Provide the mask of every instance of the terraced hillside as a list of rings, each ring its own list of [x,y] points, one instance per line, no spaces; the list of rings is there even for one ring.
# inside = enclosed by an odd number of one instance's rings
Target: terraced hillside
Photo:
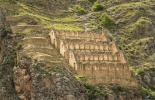
[[[0,7],[4,9],[7,16],[6,18],[10,25],[41,25],[45,27],[46,28],[55,27],[57,29],[75,30],[81,30],[83,29],[82,25],[82,21],[81,21],[77,19],[76,21],[77,16],[72,12],[67,9],[67,8],[63,10],[58,8],[60,7],[58,6],[56,4],[54,8],[57,10],[48,10],[41,8],[40,8],[36,6],[29,5],[25,5],[25,4],[21,2],[17,2],[17,4],[2,4],[1,2]],[[61,5],[62,3],[58,4]]]
[[[154,16],[155,18],[154,11],[155,11],[154,6],[155,6],[153,1],[149,0],[145,0],[145,1],[130,2],[130,3],[118,5],[112,7],[107,9],[110,12],[114,12],[111,14],[116,21],[117,25],[117,30],[116,35],[121,34],[122,39],[120,39],[120,42],[126,41],[126,46],[121,46],[122,49],[126,51],[128,57],[132,65],[146,65],[144,64],[149,63],[151,64],[147,67],[151,66],[152,61],[150,60],[153,60],[154,50],[154,34],[155,30],[153,28],[155,25],[154,21],[155,23]],[[133,54],[135,55],[131,55],[131,52],[135,53]],[[133,59],[138,59],[135,61],[133,61]],[[117,12],[121,12],[117,14],[116,14]],[[131,48],[130,50],[127,48]],[[136,46],[133,45],[137,44],[136,45]],[[151,42],[153,43],[150,43]]]
[[[9,42],[14,41],[10,48],[12,49],[15,48],[15,55],[10,63],[15,63],[9,66],[7,70],[8,70],[6,74],[8,73],[8,77],[13,77],[8,80],[3,74],[2,77],[3,84],[0,85],[0,87],[4,93],[0,92],[0,100],[17,100],[18,97],[21,100],[33,100],[31,99],[40,100],[54,100],[58,99],[67,100],[74,100],[72,99],[81,100],[86,100],[87,98],[85,94],[85,90],[79,81],[78,82],[74,76],[74,72],[70,66],[64,61],[63,57],[59,54],[55,48],[53,48],[50,42],[49,29],[53,25],[57,26],[57,24],[65,26],[64,23],[67,25],[63,28],[73,29],[74,28],[72,19],[66,23],[60,20],[58,17],[52,16],[53,14],[48,13],[50,17],[46,17],[46,13],[44,10],[45,14],[41,15],[40,14],[41,9],[25,5],[21,2],[17,2],[16,4],[1,4],[0,7],[3,9],[6,16],[7,25],[8,29],[11,28],[12,31],[13,32],[7,35],[13,38]],[[3,44],[5,41],[1,44],[1,49],[6,44]],[[2,51],[4,56],[9,54]],[[68,15],[72,17],[72,13]],[[10,73],[9,70],[13,70]],[[75,28],[76,30],[80,28]],[[16,95],[11,95],[14,93]]]
[[[0,8],[2,8],[7,19],[2,18],[0,13],[0,18],[4,20],[5,24],[1,20],[4,31],[0,33],[0,58],[0,82],[1,80],[0,89],[0,99],[5,100],[17,100],[18,98],[22,100],[102,100],[104,99],[109,100],[113,99],[120,100],[142,100],[142,95],[144,96],[149,93],[152,98],[154,91],[153,93],[154,85],[150,83],[154,81],[154,75],[150,68],[146,73],[141,72],[145,66],[148,68],[148,66],[152,68],[154,55],[154,33],[153,26],[154,28],[154,4],[153,0],[146,0],[143,2],[140,1],[120,0],[115,1],[111,0],[103,1],[97,0],[96,3],[91,3],[90,0],[37,0],[32,1],[26,0],[11,1],[9,0],[0,1]],[[51,31],[51,27],[57,29],[56,34],[58,34],[60,30],[67,30],[66,33],[75,33],[78,31],[98,30],[100,28],[106,27],[110,32],[107,31],[103,33],[109,38],[102,38],[102,42],[95,42],[99,39],[93,40],[96,36],[95,34],[90,41],[86,41],[92,38],[82,37],[70,37],[67,39],[63,36],[59,38],[63,44],[69,48],[63,50],[71,51],[76,48],[75,44],[79,44],[88,45],[94,44],[94,46],[102,44],[106,50],[97,50],[100,48],[89,51],[87,50],[78,49],[73,52],[73,56],[75,56],[75,62],[69,62],[69,60],[64,52],[58,52],[59,48],[57,49],[51,43],[49,32]],[[140,90],[138,88],[128,87],[138,85],[134,83],[132,84],[131,76],[135,76],[129,71],[129,66],[126,62],[126,60],[118,59],[120,56],[118,52],[112,53],[111,47],[112,43],[109,42],[113,40],[118,45],[118,49],[122,49],[125,53],[126,58],[128,59],[132,69],[137,66],[136,75],[140,75],[138,78],[143,86]],[[87,72],[83,71],[85,67],[83,65],[94,66],[94,63],[99,66],[103,65],[108,67],[105,69],[107,70],[96,67],[99,71],[93,72],[91,68]],[[109,85],[94,86],[77,81],[81,78],[92,84],[101,83],[103,82]],[[91,7],[99,3],[105,5],[103,10],[95,11],[93,7]],[[92,61],[88,61],[87,56],[93,55]],[[105,80],[97,81],[99,76],[103,76]],[[89,81],[90,76],[94,76],[93,81]],[[149,11],[149,14],[144,14],[145,11]],[[105,23],[107,18],[110,24]],[[112,68],[107,66],[114,66],[118,68]],[[80,69],[75,69],[81,65]],[[136,12],[130,13],[130,10]],[[110,74],[105,71],[109,70]],[[70,63],[73,67],[73,68],[68,64]],[[141,79],[145,79],[144,83]],[[124,63],[122,64],[115,64],[117,63]],[[122,69],[118,69],[122,66]],[[105,73],[101,73],[104,70]],[[131,81],[131,84],[127,83]],[[121,86],[116,84],[121,84]]]

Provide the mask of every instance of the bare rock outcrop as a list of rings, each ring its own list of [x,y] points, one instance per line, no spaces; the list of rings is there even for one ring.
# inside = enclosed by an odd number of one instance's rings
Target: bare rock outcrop
[[[51,64],[51,68],[45,69],[46,67],[46,65],[42,62],[35,61],[25,55],[23,55],[21,54],[18,66],[14,68],[14,76],[15,74],[14,80],[15,84],[15,88],[18,93],[19,98],[22,100],[87,100],[85,94],[85,90],[77,80],[73,77],[74,75],[70,71],[63,67],[64,66],[63,64],[59,66],[53,67],[52,68],[53,64]]]

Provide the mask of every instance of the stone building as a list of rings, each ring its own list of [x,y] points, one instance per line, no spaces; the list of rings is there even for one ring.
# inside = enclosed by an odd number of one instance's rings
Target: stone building
[[[50,33],[51,43],[57,48],[64,58],[66,58],[67,62],[75,69],[80,76],[85,77],[85,82],[87,82],[93,84],[97,84],[101,83],[108,84],[117,84],[134,86],[138,85],[131,78],[131,72],[129,68],[129,66],[123,55],[122,51],[118,50],[114,42],[110,42],[104,34],[105,33],[94,33],[78,32],[58,30],[53,29]]]

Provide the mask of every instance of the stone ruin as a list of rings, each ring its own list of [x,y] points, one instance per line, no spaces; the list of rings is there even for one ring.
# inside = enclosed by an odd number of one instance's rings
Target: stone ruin
[[[78,32],[60,30],[57,30],[53,29],[50,33],[51,43],[55,46],[70,65],[77,71],[78,75],[83,76],[81,77],[86,77],[84,81],[85,82],[87,82],[91,84],[101,84],[99,83],[108,84],[118,84],[131,86],[135,86],[139,85],[131,78],[131,72],[129,68],[129,66],[123,55],[122,51],[118,50],[114,42],[110,42],[102,31],[102,33]]]

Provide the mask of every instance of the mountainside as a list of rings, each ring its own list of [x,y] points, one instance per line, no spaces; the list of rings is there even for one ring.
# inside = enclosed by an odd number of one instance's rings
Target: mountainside
[[[151,99],[155,98],[155,47],[155,4],[154,0],[31,0],[4,0],[0,2],[0,99],[3,100],[71,100],[140,100],[147,96]],[[107,37],[109,42],[115,42],[119,50],[122,50],[126,60],[128,61],[131,72],[131,77],[139,84],[138,87],[134,87],[126,86],[110,82],[112,84],[101,84],[92,85],[88,83],[81,82],[80,79],[85,80],[88,78],[77,74],[78,73],[68,63],[67,59],[61,55],[55,45],[51,44],[51,39],[49,34],[51,30],[51,27],[57,30],[65,30],[65,32],[91,32],[98,33],[102,31]],[[116,69],[110,68],[108,72]],[[66,38],[65,43],[69,43]],[[116,73],[110,77],[115,77]],[[109,76],[104,73],[105,77]],[[103,80],[103,83],[107,80]],[[83,40],[87,42],[89,41]]]

